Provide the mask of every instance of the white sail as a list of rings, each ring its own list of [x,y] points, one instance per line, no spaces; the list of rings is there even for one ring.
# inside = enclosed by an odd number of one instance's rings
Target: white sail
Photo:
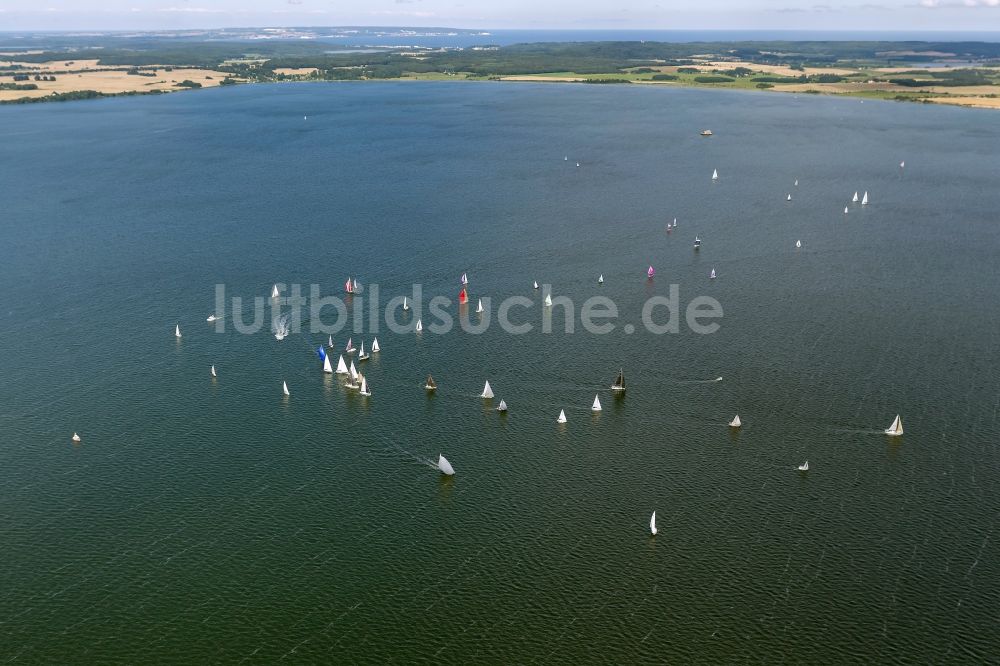
[[[849,213],[849,208],[846,206],[845,205],[844,212],[845,215]]]
[[[794,186],[797,187],[799,182],[797,178],[794,182]]]
[[[374,354],[380,351],[380,347],[377,338],[374,338],[373,341],[371,350]]]
[[[533,281],[533,289],[537,289],[536,290],[540,287],[539,286],[537,282],[538,281]]]
[[[552,301],[551,294],[549,293],[545,295],[544,303],[545,307],[551,307],[552,305]]]
[[[448,475],[454,475],[454,470],[452,466],[449,462],[443,455],[439,454],[438,464],[438,468],[443,474]]]
[[[483,303],[482,305],[482,301],[481,297],[478,301],[478,303],[476,311],[477,313],[481,313],[484,312]]]
[[[795,246],[797,248],[801,248],[802,246],[801,240],[797,240]]]
[[[885,434],[892,436],[898,436],[903,434],[903,428],[900,416],[897,415],[889,428],[885,430]]]
[[[863,205],[867,205],[869,202],[868,192],[866,191],[865,190],[861,203]]]
[[[603,274],[601,274],[598,279],[598,283],[602,285],[604,281]]]
[[[207,317],[206,321],[210,323],[215,321],[219,318],[214,314],[212,314]]]
[[[408,301],[406,296],[404,296],[403,309],[404,311],[408,311],[410,308],[408,304]]]
[[[175,327],[175,336],[176,338],[180,338],[183,336],[182,335],[179,328],[179,324],[178,323]]]
[[[715,269],[713,268],[710,273],[710,279],[714,279],[717,277]]]
[[[216,369],[214,365],[212,365],[210,369],[210,373],[212,377],[217,377],[217,374]]]
[[[81,440],[80,436],[75,432],[71,438],[73,442],[80,442]]]
[[[673,218],[673,225],[671,226],[676,227],[677,225],[677,217]]]
[[[487,399],[491,399],[495,396],[493,392],[488,381],[486,381],[483,391],[480,397]]]
[[[350,354],[354,352],[355,351],[355,347],[353,345],[352,338],[349,338],[344,351]]]
[[[340,355],[336,371],[337,374],[347,374],[348,370],[345,361],[344,356]]]
[[[271,298],[278,298],[280,294],[279,290],[276,284],[274,284],[272,290],[271,294]]]
[[[368,387],[366,378],[362,374],[361,379],[361,384],[359,394],[365,396],[370,396],[371,393]]]
[[[283,388],[282,386],[283,395],[288,396],[290,395],[289,389],[288,389],[286,381],[283,380]]]
[[[602,410],[601,404],[599,400],[599,396],[595,394],[595,398],[592,405],[592,411],[597,412]]]
[[[713,169],[712,179],[715,180],[719,179],[718,178],[718,174],[717,169]]]
[[[557,419],[557,423],[566,423],[567,421],[564,410],[561,410],[559,415]]]
[[[503,400],[501,400],[497,408],[497,411],[502,412],[506,412],[508,409],[506,402]]]
[[[787,193],[786,201],[791,201],[792,199],[790,192],[788,195]]]
[[[731,427],[737,428],[741,427],[742,423],[740,418],[738,414],[737,414],[732,421],[730,421],[728,425]]]
[[[649,525],[651,534],[655,535],[657,534],[656,521],[656,512],[654,511],[651,516]]]
[[[364,344],[362,339],[359,351],[359,358],[365,356],[364,345]]]
[[[809,466],[808,461],[805,461],[805,462],[796,468],[800,471],[807,471],[809,470]]]
[[[852,201],[853,202],[858,202],[859,200],[858,192],[856,191],[853,196]]]
[[[330,360],[330,356],[328,354],[324,356],[323,372],[330,374],[334,373],[333,372],[333,368]]]
[[[903,169],[905,166],[905,161],[901,161],[899,165],[900,169]]]
[[[334,344],[332,339],[332,335],[331,334],[328,338],[328,346],[331,350],[334,346]]]
[[[414,329],[418,332],[422,331],[423,329],[422,322],[419,318]]]
[[[359,374],[353,361],[353,359],[350,366],[350,376],[352,382],[356,383],[358,378]]]

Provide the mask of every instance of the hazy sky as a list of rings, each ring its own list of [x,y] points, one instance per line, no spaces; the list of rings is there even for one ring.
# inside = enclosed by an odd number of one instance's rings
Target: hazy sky
[[[1000,30],[1000,0],[0,0],[0,30],[159,29],[253,26],[364,25],[437,26],[473,28],[654,29],[801,29],[824,30]]]

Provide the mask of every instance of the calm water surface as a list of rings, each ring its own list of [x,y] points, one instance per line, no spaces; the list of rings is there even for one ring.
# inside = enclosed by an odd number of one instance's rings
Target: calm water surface
[[[788,95],[592,86],[380,83],[254,86],[156,97],[0,108],[3,201],[0,318],[0,659],[19,663],[296,662],[985,663],[1000,655],[998,559],[1000,352],[1000,123],[993,112]],[[397,335],[381,331],[382,352],[366,365],[373,397],[363,401],[321,372],[314,350],[327,336],[304,331],[278,343],[270,334],[215,333],[206,322],[219,282],[234,296],[266,296],[273,282],[319,283],[332,295],[349,275],[391,297],[420,282],[426,295],[456,295],[461,272],[469,272],[472,297],[537,296],[532,279],[577,302],[599,293],[615,300],[621,316],[609,335],[559,332]],[[717,298],[726,313],[713,335],[624,333],[650,296],[666,294],[677,283],[682,306],[700,294]],[[511,409],[504,418],[476,396],[486,378]],[[607,388],[620,366],[630,382],[626,398],[616,400]],[[458,472],[446,480],[426,463],[443,451]],[[873,204],[841,212],[854,190],[870,190]],[[908,432],[894,441],[880,433],[899,412]],[[420,387],[429,371],[441,387],[431,398]],[[515,316],[541,325],[539,305]],[[646,522],[655,508],[661,531],[650,538]],[[738,411],[746,425],[737,433],[724,425]],[[588,410],[596,392],[606,407],[598,416]]]

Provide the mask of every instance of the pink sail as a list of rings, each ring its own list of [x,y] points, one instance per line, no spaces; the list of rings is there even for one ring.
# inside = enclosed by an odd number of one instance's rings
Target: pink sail
[[[655,271],[653,267],[650,265],[647,272],[647,276],[651,278],[655,275]]]
[[[353,293],[353,283],[351,278],[349,277],[346,282],[345,285],[345,291],[348,293]]]

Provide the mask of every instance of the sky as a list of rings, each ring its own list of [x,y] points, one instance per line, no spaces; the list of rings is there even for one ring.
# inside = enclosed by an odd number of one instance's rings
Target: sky
[[[162,30],[204,28],[286,26],[342,26],[346,25],[440,27],[484,29],[567,29],[760,30],[1000,31],[1000,0],[0,0],[0,30]]]

